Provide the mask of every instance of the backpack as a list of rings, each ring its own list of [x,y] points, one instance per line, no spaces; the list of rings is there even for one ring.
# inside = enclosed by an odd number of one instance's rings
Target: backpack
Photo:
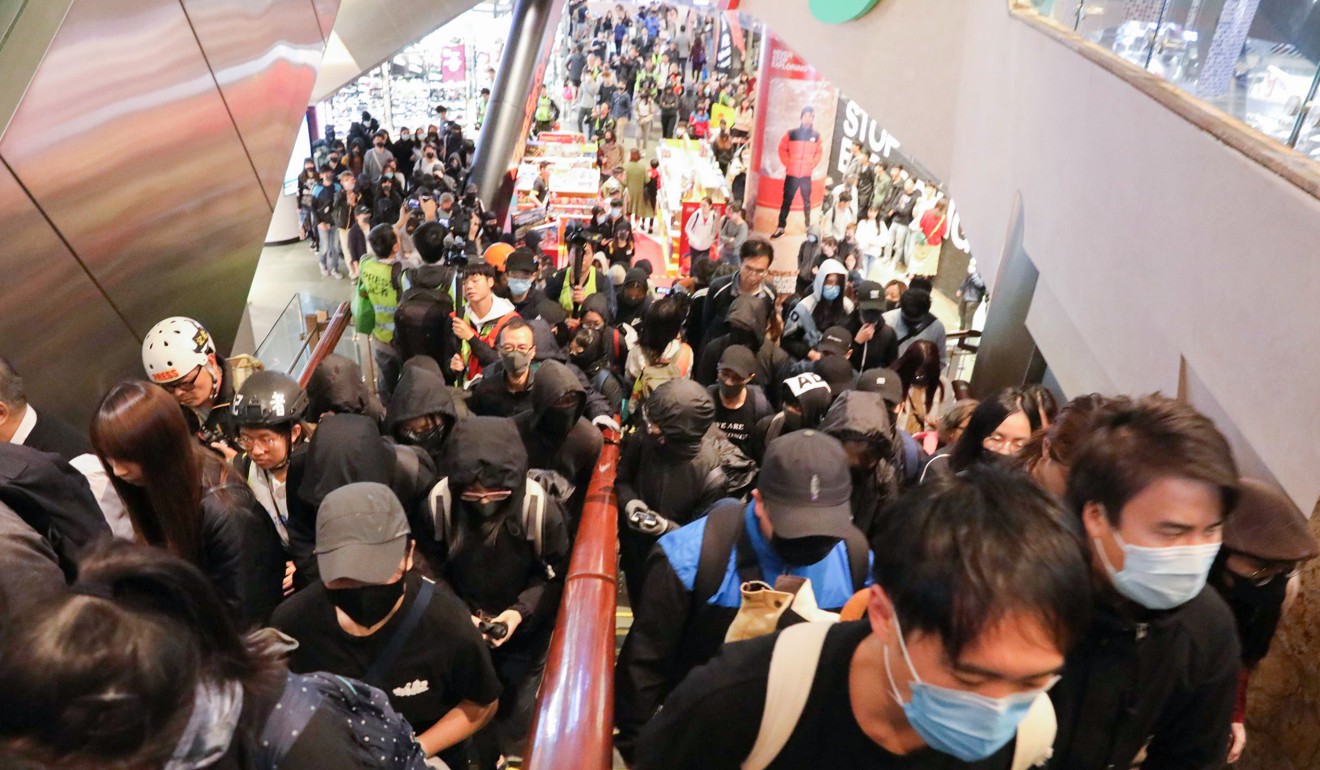
[[[745,507],[742,502],[731,500],[714,507],[706,516],[707,521],[693,586],[693,606],[702,606],[719,591],[724,579],[730,555],[736,553],[736,566],[740,583],[764,579],[750,545],[746,540],[743,512]],[[869,545],[861,531],[853,531],[846,539],[849,567],[854,590],[862,590],[869,576]]]
[[[522,521],[522,531],[532,545],[535,558],[539,561],[543,560],[547,492],[539,482],[529,473],[523,500]],[[434,521],[435,540],[450,543],[453,528],[452,515],[452,498],[447,477],[434,484],[429,496],[429,510]]]
[[[761,724],[754,745],[741,766],[742,770],[763,770],[775,760],[789,740],[806,705],[814,682],[826,637],[833,623],[799,623],[781,631],[773,647]],[[1024,770],[1042,764],[1050,758],[1057,729],[1057,718],[1048,694],[1041,692],[1018,727],[1011,770]]]
[[[690,372],[693,355],[690,347],[683,345],[673,359],[667,362],[652,364],[644,367],[633,386],[632,397],[640,402],[645,400],[653,391],[661,385],[672,380],[682,379]],[[685,367],[682,362],[687,362]]]
[[[344,720],[357,746],[355,756],[345,758],[343,765],[347,767],[378,768],[382,770],[425,770],[427,766],[425,756],[411,726],[391,706],[385,693],[358,681],[326,673],[296,674],[289,672],[286,677],[284,689],[262,728],[254,753],[254,767],[263,770],[276,770],[297,742],[300,735],[317,711],[327,711]]]
[[[921,459],[921,446],[911,434],[904,430],[897,430],[901,451],[901,478],[904,486],[910,485],[918,480],[923,469],[924,464]]]
[[[436,360],[442,367],[446,367],[453,354],[457,352],[450,321],[454,308],[454,303],[449,293],[438,290],[415,285],[403,292],[395,311],[395,332],[394,343],[402,360],[406,361],[415,355],[427,355]]]

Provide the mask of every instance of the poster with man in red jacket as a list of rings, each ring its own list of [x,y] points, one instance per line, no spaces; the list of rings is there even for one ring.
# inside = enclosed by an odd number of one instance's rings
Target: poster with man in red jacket
[[[785,168],[782,199],[777,227],[771,237],[776,238],[783,235],[794,197],[800,194],[802,201],[805,227],[810,228],[813,183],[812,178],[813,171],[823,156],[822,136],[814,129],[815,109],[809,105],[802,108],[800,115],[800,125],[784,133],[778,145],[778,155]]]

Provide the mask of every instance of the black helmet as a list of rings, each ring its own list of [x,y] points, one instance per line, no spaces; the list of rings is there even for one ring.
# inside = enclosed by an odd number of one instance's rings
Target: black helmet
[[[260,371],[251,375],[244,383],[236,395],[230,408],[231,413],[241,426],[272,428],[285,426],[302,419],[308,408],[309,399],[304,389],[291,377],[283,373],[271,371]]]

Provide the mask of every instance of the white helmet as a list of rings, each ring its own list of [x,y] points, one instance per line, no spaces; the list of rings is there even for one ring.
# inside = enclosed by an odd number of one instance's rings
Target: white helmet
[[[184,377],[195,368],[209,363],[208,357],[216,352],[211,336],[197,321],[186,317],[170,317],[156,324],[144,338],[142,348],[143,365],[150,379],[157,384],[169,383]]]

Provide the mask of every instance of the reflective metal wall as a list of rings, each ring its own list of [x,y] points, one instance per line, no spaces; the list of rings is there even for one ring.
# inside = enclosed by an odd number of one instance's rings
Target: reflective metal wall
[[[73,0],[42,46],[33,36],[7,35],[0,61],[17,45],[29,70],[5,69],[0,106],[15,105],[0,114],[0,228],[7,234],[0,258],[0,355],[10,358],[27,379],[32,400],[79,422],[87,418],[108,381],[139,373],[137,342],[157,320],[176,313],[198,317],[225,349],[234,337],[296,133],[311,90],[339,0]],[[12,28],[21,29],[26,13],[41,13],[45,3],[26,3]]]

